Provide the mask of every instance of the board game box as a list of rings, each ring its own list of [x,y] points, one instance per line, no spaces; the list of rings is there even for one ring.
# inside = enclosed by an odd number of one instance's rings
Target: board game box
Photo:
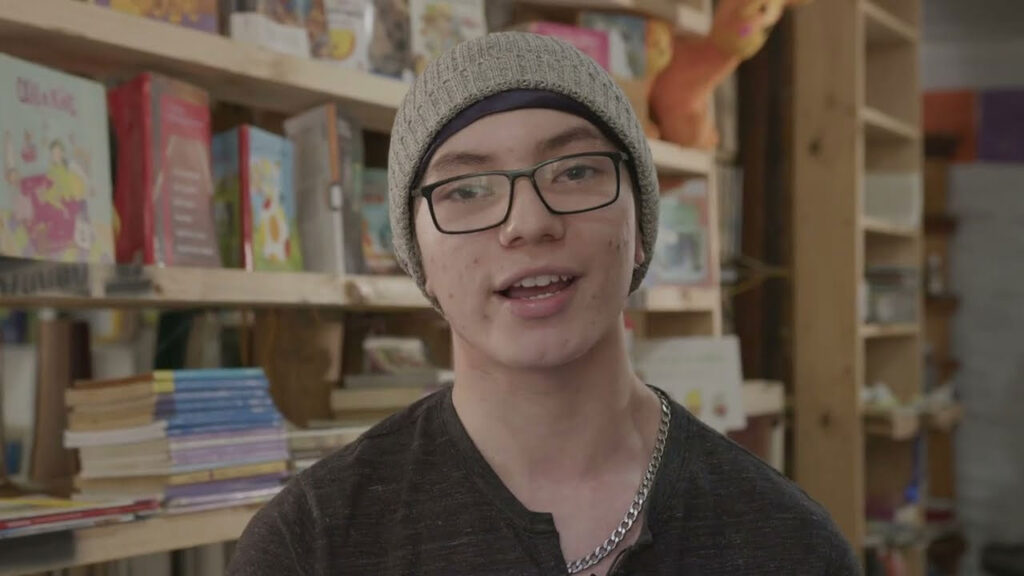
[[[3,148],[3,178],[0,182],[0,255],[15,257],[68,262],[112,262],[114,258],[113,220],[106,102],[103,85],[0,54],[0,138]]]
[[[117,169],[114,203],[120,222],[120,228],[116,237],[117,262],[176,266],[219,267],[221,262],[215,229],[213,209],[213,186],[210,155],[210,113],[207,93],[197,87],[153,73],[145,73],[110,91],[108,97],[115,133]]]
[[[244,125],[217,135],[212,144],[217,192],[218,233],[221,238],[222,256],[226,257],[225,261],[252,270],[302,270],[302,260],[296,215],[296,205],[293,184],[294,145],[287,139],[253,126]],[[234,254],[223,253],[241,248]]]

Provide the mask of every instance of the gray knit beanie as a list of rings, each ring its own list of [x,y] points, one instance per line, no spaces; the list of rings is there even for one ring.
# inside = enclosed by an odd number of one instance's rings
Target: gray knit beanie
[[[544,90],[572,98],[594,113],[628,150],[636,180],[637,215],[645,261],[634,269],[630,292],[636,290],[642,282],[652,257],[657,233],[659,192],[656,170],[642,127],[623,91],[599,64],[570,44],[552,37],[522,32],[496,32],[458,45],[431,63],[413,83],[398,109],[391,135],[388,176],[391,227],[395,254],[400,265],[426,294],[424,272],[413,226],[411,192],[418,169],[435,138],[445,125],[463,110],[481,100],[506,91],[525,89]]]

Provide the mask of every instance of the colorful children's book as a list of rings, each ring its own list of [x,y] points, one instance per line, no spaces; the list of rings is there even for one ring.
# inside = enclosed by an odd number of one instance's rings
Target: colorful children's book
[[[2,144],[3,176],[0,180],[0,256],[6,256],[68,262],[114,262],[112,194],[106,107],[103,85],[0,54],[0,140]]]
[[[119,217],[120,229],[116,239],[117,261],[127,263],[159,264],[169,266],[219,267],[221,263],[215,230],[213,208],[213,186],[210,157],[210,116],[208,95],[197,87],[152,73],[145,73],[109,92],[108,98],[116,136],[117,172],[114,202]]]
[[[121,12],[167,22],[212,33],[218,33],[218,0],[163,0],[156,2],[149,0],[92,0],[94,4],[109,7]]]
[[[302,270],[302,263],[293,180],[294,146],[289,140],[253,126],[244,125],[217,135],[213,140],[214,171],[217,184],[218,233],[222,250],[242,249],[235,257],[228,253],[228,262],[237,262],[249,270]]]
[[[679,187],[662,193],[659,219],[658,242],[645,284],[667,284],[709,286],[718,281],[710,266],[711,256],[709,234],[710,228],[707,181],[703,179],[691,179]]]
[[[373,7],[371,0],[323,0],[328,32],[326,49],[317,56],[348,67],[365,71],[369,69],[368,46],[372,31]]]
[[[310,271],[339,274],[357,274],[364,270],[361,247],[359,199],[361,194],[363,161],[362,133],[359,126],[341,114],[335,104],[329,104],[309,110],[285,121],[285,131],[295,150],[295,190],[297,201],[297,218],[303,253],[304,268]]]
[[[487,27],[484,0],[410,0],[410,12],[412,27],[411,46],[415,72],[418,76],[428,64],[459,43],[482,36],[487,33]]]
[[[368,48],[368,59],[371,72],[394,78],[411,81],[414,75],[411,47],[411,25],[409,0],[373,0],[373,23]]]
[[[400,268],[394,255],[388,207],[387,169],[367,168],[364,172],[361,201],[362,227],[362,248],[366,271],[373,274],[400,274]]]
[[[586,28],[548,21],[527,22],[515,28],[536,34],[555,37],[571,44],[597,62],[606,70],[610,70],[610,41],[608,31]]]

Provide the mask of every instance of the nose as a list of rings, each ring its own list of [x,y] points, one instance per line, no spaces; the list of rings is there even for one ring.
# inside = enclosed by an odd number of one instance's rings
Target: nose
[[[531,180],[526,177],[520,177],[513,183],[512,204],[508,218],[500,228],[499,239],[503,246],[510,247],[526,244],[559,240],[564,236],[564,224],[563,217],[549,211],[542,201]]]

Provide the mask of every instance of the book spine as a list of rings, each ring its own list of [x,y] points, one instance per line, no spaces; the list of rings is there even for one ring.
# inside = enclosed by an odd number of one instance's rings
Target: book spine
[[[282,460],[289,457],[287,445],[283,442],[271,442],[246,446],[244,454],[239,456],[237,446],[230,446],[203,448],[173,453],[173,466],[187,466],[222,462],[253,463]]]
[[[230,380],[226,379],[206,380],[183,380],[172,382],[166,382],[166,387],[160,390],[163,392],[172,393],[205,390],[269,390],[269,382],[264,378],[251,378],[249,379],[234,379]]]
[[[182,428],[168,428],[167,432],[167,436],[173,438],[178,438],[184,436],[202,435],[206,434],[226,432],[238,432],[256,429],[262,429],[282,424],[282,420],[279,416],[276,420],[268,420],[260,422],[244,423],[225,423],[201,426]]]
[[[267,390],[262,388],[246,389],[204,390],[175,391],[160,396],[161,401],[172,403],[192,403],[215,402],[230,400],[236,401],[245,400],[270,400],[271,398]]]
[[[165,497],[169,500],[179,498],[201,496],[209,494],[242,491],[278,485],[289,476],[287,472],[283,472],[238,479],[232,479],[176,486],[170,486],[165,492]]]
[[[129,505],[111,508],[97,508],[39,516],[27,518],[8,520],[0,520],[0,530],[9,530],[31,526],[61,522],[112,515],[138,512],[155,508],[155,502],[147,501]]]
[[[233,430],[209,433],[185,433],[178,436],[169,444],[171,452],[198,447],[226,445],[238,445],[281,438],[285,437],[285,430],[279,426],[248,429],[241,431]]]
[[[254,398],[188,401],[179,400],[171,396],[161,398],[153,412],[157,416],[163,417],[189,413],[197,413],[219,411],[244,411],[252,409],[265,409],[274,407],[272,399],[268,397],[258,397]]]
[[[252,240],[253,225],[252,221],[251,190],[252,185],[250,172],[251,148],[250,130],[248,125],[239,126],[239,137],[238,141],[239,155],[239,186],[241,214],[242,254],[243,267],[251,272],[255,267]]]
[[[183,428],[203,426],[219,423],[260,423],[280,420],[280,414],[274,407],[269,408],[255,408],[247,410],[220,410],[179,414],[173,416],[168,419],[168,428]]]
[[[153,380],[170,380],[176,382],[190,380],[231,380],[261,378],[265,378],[265,371],[261,368],[205,368],[201,369],[165,370],[153,371]]]

